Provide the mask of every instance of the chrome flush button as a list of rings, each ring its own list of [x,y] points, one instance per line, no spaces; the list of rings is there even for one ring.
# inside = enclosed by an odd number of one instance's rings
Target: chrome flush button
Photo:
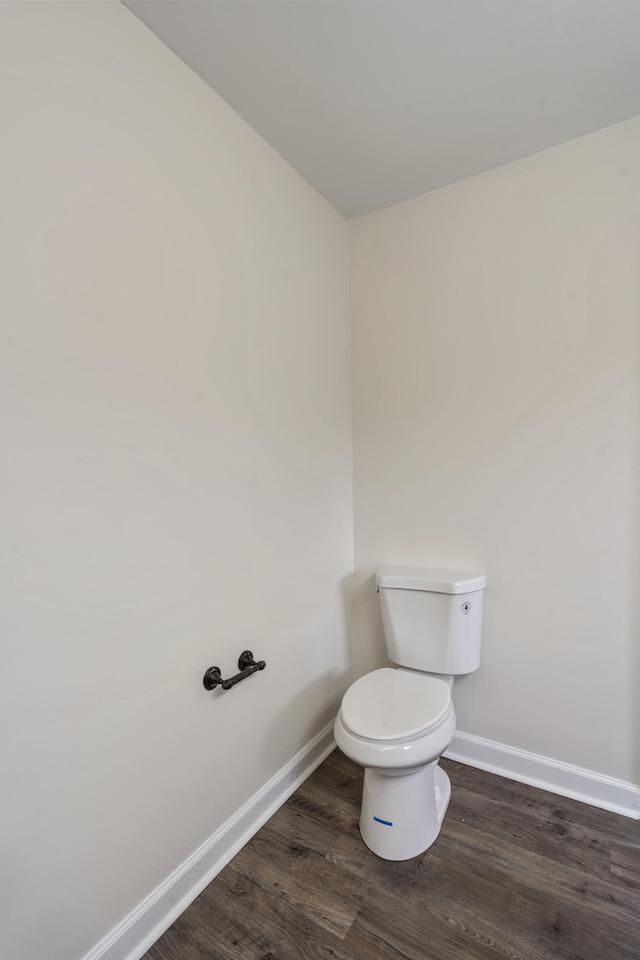
[[[463,613],[466,615],[470,614],[471,608],[471,603],[467,601],[463,603],[461,608]]]

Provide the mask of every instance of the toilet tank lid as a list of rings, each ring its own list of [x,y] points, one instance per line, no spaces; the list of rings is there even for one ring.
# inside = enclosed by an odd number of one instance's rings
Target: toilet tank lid
[[[478,591],[486,588],[486,575],[477,572],[431,568],[401,567],[385,567],[378,570],[376,574],[376,585],[383,588],[419,590],[451,594],[460,594]]]

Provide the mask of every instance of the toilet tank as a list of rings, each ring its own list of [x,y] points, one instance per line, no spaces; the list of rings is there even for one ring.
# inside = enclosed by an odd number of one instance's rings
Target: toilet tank
[[[480,660],[483,596],[486,580],[484,574],[475,572],[401,567],[384,567],[376,573],[376,586],[379,591],[388,657],[398,665],[431,673],[453,675],[470,673],[479,668]]]

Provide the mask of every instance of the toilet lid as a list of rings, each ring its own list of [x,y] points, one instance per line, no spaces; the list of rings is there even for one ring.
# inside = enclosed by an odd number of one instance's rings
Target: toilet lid
[[[415,737],[439,726],[449,713],[452,707],[449,685],[445,681],[432,677],[389,668],[382,668],[363,676],[350,687],[343,698],[341,712],[343,722],[356,735],[374,740],[387,741]]]

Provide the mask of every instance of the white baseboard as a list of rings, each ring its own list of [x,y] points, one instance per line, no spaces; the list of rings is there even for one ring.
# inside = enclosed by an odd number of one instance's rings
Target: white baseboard
[[[444,757],[567,797],[635,819],[640,819],[640,786],[608,777],[595,772],[458,731]]]
[[[82,960],[139,960],[149,948],[298,787],[329,754],[335,746],[332,721],[260,790],[254,795],[186,860],[129,915],[88,953]]]

